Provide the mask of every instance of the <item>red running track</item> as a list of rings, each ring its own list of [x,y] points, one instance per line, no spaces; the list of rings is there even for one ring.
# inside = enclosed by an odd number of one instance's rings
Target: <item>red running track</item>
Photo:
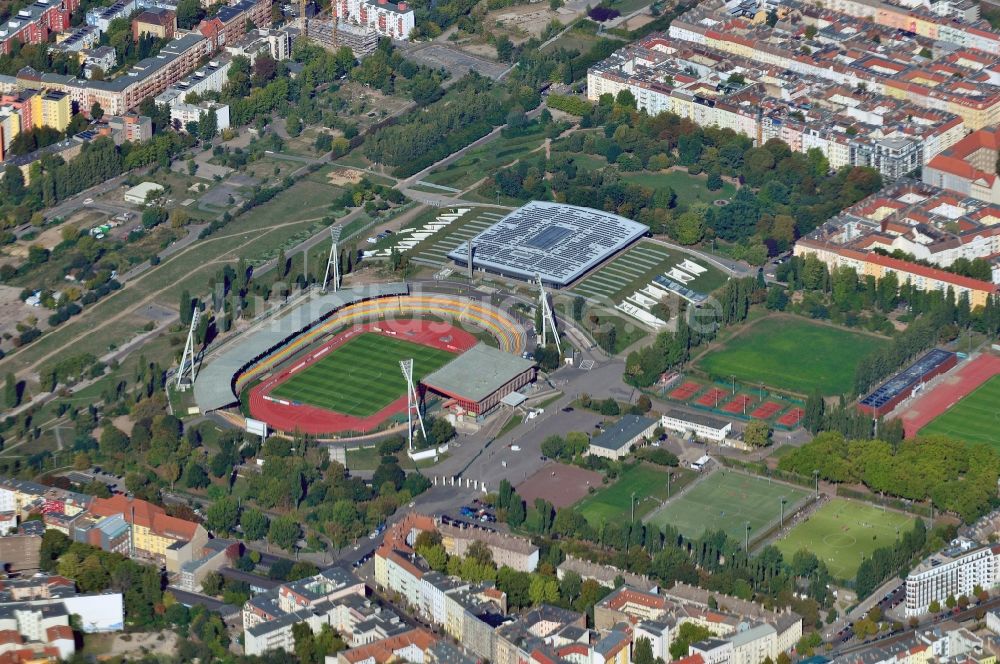
[[[266,422],[271,428],[290,434],[297,432],[314,435],[349,432],[364,433],[372,431],[390,417],[398,413],[405,413],[407,400],[405,394],[373,415],[366,417],[357,417],[305,404],[293,405],[269,400],[264,398],[277,386],[288,379],[294,371],[302,370],[319,360],[332,350],[344,344],[351,338],[367,331],[459,354],[468,350],[477,343],[477,339],[468,332],[442,322],[413,319],[400,319],[354,326],[339,333],[320,347],[312,350],[308,359],[296,363],[252,388],[249,397],[249,409],[252,417]]]
[[[906,437],[911,437],[930,422],[995,375],[1000,374],[1000,358],[989,354],[985,354],[964,362],[957,371],[945,376],[939,385],[919,395],[913,402],[906,406],[906,410],[901,416]]]

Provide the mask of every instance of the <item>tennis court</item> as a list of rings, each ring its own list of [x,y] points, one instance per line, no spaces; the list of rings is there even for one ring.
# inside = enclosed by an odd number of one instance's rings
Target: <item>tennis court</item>
[[[806,503],[812,492],[806,489],[726,469],[716,471],[697,482],[681,495],[674,498],[646,520],[658,526],[672,525],[688,538],[698,538],[708,530],[724,530],[730,537],[743,541],[749,523],[751,540],[779,521],[784,498],[784,515],[786,519]]]

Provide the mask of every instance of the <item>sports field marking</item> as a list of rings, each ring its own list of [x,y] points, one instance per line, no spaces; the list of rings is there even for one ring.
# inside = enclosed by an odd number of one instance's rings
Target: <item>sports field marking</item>
[[[414,379],[417,380],[441,367],[455,357],[452,353],[427,346],[370,332],[365,332],[350,339],[307,368],[294,374],[270,392],[274,397],[307,404],[348,415],[362,417],[373,415],[406,393],[406,386],[399,367],[399,360],[414,358]]]
[[[674,498],[647,519],[650,523],[660,526],[671,525],[687,538],[698,538],[708,530],[724,530],[728,536],[743,542],[746,535],[746,527],[749,521],[751,541],[781,519],[781,499],[785,498],[784,513],[786,520],[804,504],[812,493],[806,489],[728,470],[717,470],[695,484],[683,494]]]
[[[626,471],[614,484],[600,489],[584,498],[574,507],[595,528],[600,527],[602,522],[611,523],[620,523],[631,518],[631,507],[632,493],[635,492],[635,517],[638,521],[644,515],[659,507],[660,503],[667,498],[667,470],[661,470],[644,464],[640,464]],[[672,491],[678,490],[683,484],[682,477],[689,480],[690,471],[674,468],[669,470],[674,476]]]
[[[1000,450],[1000,438],[996,435],[1000,426],[1000,410],[996,407],[1000,400],[1000,374],[989,379],[969,394],[955,403],[944,412],[921,429],[918,435],[945,435],[972,443],[984,443]]]
[[[915,521],[914,517],[857,501],[835,498],[820,507],[801,522],[795,525],[784,538],[775,543],[787,561],[799,550],[810,551],[824,561],[835,578],[847,580],[853,579],[863,558],[871,556],[875,549],[891,545],[903,534],[912,528]]]

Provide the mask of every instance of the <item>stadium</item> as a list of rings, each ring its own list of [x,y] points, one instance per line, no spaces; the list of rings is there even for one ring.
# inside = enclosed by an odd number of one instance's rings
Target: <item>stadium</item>
[[[858,407],[861,411],[874,417],[881,417],[891,412],[897,405],[917,392],[932,378],[953,368],[957,363],[957,357],[954,353],[935,348],[929,351],[910,366],[896,374],[858,402]]]
[[[382,284],[317,295],[294,307],[275,314],[206,358],[194,385],[194,399],[200,413],[220,412],[231,418],[247,416],[262,421],[279,433],[339,437],[369,433],[406,420],[406,383],[399,366],[400,361],[413,359],[413,379],[421,396],[436,395],[457,414],[477,418],[497,407],[505,396],[534,380],[534,363],[521,357],[527,339],[521,323],[509,313],[475,298],[441,294],[411,294],[406,284]],[[485,337],[498,347],[482,342]]]

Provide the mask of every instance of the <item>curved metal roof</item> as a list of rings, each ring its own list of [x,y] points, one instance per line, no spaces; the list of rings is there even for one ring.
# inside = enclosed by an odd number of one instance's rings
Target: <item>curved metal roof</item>
[[[391,284],[379,284],[342,290],[338,292],[310,297],[300,304],[284,312],[278,311],[268,320],[248,333],[235,337],[210,360],[201,367],[194,383],[194,399],[202,414],[237,403],[238,398],[233,389],[234,378],[238,373],[294,338],[339,309],[354,303],[375,298],[408,294],[408,286],[404,283]]]

